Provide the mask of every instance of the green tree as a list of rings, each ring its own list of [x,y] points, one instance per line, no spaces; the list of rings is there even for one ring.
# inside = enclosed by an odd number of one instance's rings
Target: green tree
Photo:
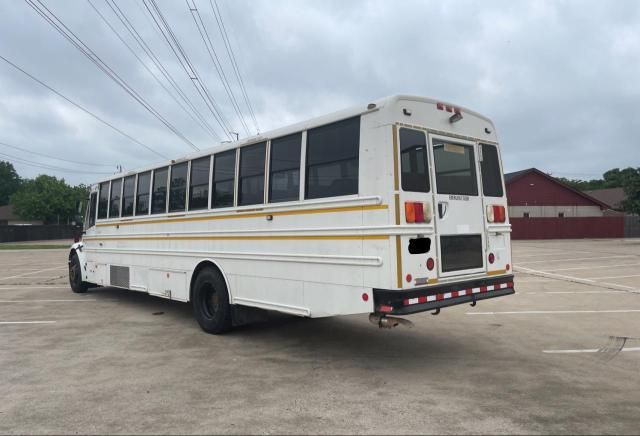
[[[70,186],[62,179],[46,175],[40,175],[35,179],[25,181],[17,192],[12,195],[10,200],[17,215],[24,219],[37,220],[42,220],[47,223],[69,223],[77,213],[77,201],[86,201],[87,193],[87,188],[82,185],[74,187]]]
[[[622,182],[625,194],[625,199],[622,204],[623,210],[627,212],[640,215],[640,167],[636,168],[628,168],[624,170],[624,174],[622,177]]]
[[[13,166],[10,162],[0,161],[0,207],[9,204],[9,200],[12,194],[18,190],[22,182],[21,178],[18,175]]]

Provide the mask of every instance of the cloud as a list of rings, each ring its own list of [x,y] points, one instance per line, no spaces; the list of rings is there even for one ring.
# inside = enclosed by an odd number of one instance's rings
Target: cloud
[[[218,0],[260,129],[264,131],[392,94],[407,93],[436,97],[477,110],[494,120],[503,148],[503,158],[507,171],[531,167],[570,177],[596,177],[611,167],[640,166],[640,124],[636,119],[640,88],[640,43],[637,30],[640,25],[640,3],[631,1],[610,3],[591,1],[540,2],[472,1],[441,2]],[[0,53],[136,138],[171,157],[188,153],[191,149],[96,68],[24,3],[0,3]],[[82,113],[0,62],[0,140],[69,159],[121,164],[130,169],[158,160],[153,155]],[[218,143],[184,112],[103,22],[87,2],[46,2],[47,6],[164,117],[202,149]],[[245,133],[184,2],[157,1],[163,13],[233,131]],[[222,135],[221,129],[140,2],[117,3],[198,111]],[[195,1],[250,131],[254,129],[208,1]],[[145,55],[103,0],[91,0],[175,97],[177,93]],[[64,174],[71,182],[91,182],[91,176]],[[17,164],[22,175],[34,176],[39,170]],[[24,158],[42,161],[34,156],[20,154]]]

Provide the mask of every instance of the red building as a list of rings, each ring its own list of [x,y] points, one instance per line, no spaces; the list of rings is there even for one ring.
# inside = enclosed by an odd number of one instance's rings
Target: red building
[[[582,192],[577,190],[534,168],[505,174],[505,180],[513,239],[548,239],[624,237],[624,217],[612,211],[608,205]]]

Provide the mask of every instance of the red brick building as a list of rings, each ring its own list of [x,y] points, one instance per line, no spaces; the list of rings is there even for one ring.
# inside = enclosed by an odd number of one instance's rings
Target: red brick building
[[[537,169],[531,168],[526,170],[505,174],[505,181],[513,239],[548,239],[583,238],[624,237],[624,219],[615,212],[613,217],[608,205],[592,197],[565,184]]]

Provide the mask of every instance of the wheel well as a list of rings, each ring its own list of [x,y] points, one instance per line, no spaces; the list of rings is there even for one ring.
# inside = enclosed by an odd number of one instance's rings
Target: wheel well
[[[76,250],[75,249],[71,249],[69,253],[68,260],[71,261],[72,257],[76,254]]]
[[[199,263],[194,270],[191,279],[190,284],[190,288],[189,301],[192,301],[193,291],[193,287],[198,275],[200,271],[207,268],[211,268],[219,272],[225,281],[227,285],[227,290],[229,290],[229,285],[225,275],[221,269],[213,262],[209,260],[204,260]]]

